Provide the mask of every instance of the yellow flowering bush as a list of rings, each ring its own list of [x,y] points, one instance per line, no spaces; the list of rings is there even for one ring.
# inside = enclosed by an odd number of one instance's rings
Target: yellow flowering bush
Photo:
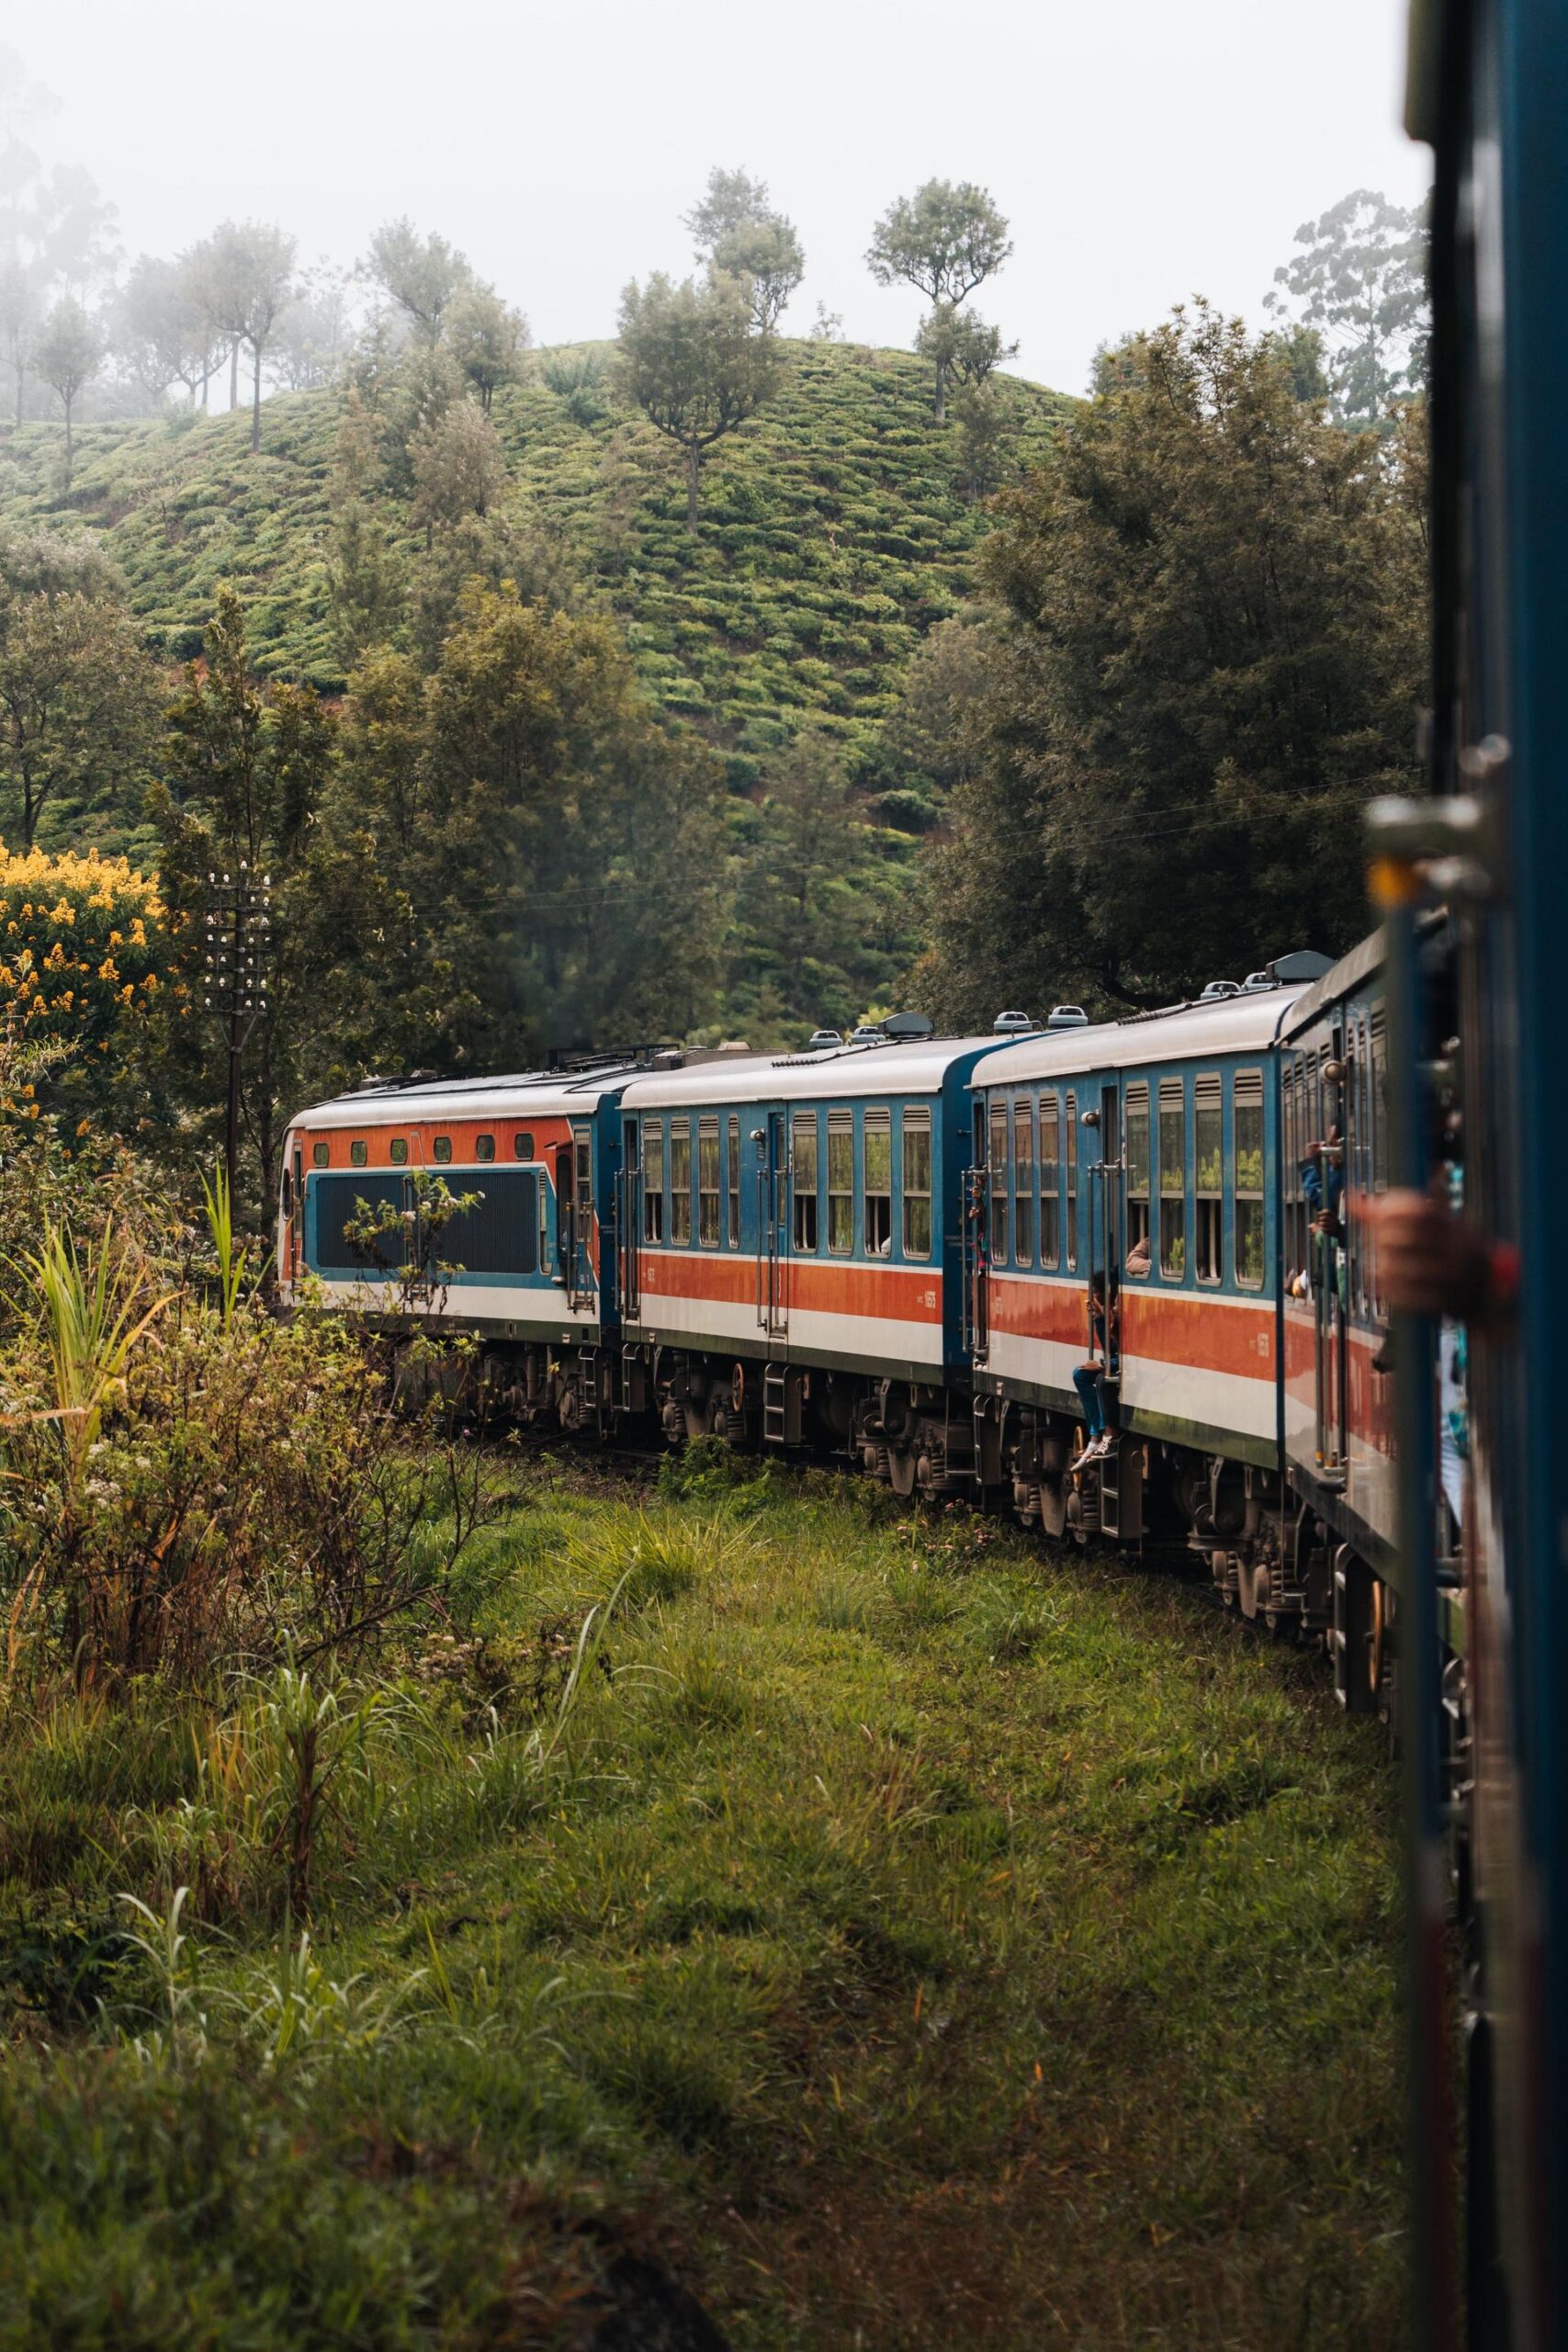
[[[7,852],[0,842],[0,1025],[14,1040],[62,1046],[74,1054],[109,1054],[111,1038],[128,1023],[143,1026],[165,993],[182,996],[167,914],[153,880],[135,871],[125,859],[87,854]]]

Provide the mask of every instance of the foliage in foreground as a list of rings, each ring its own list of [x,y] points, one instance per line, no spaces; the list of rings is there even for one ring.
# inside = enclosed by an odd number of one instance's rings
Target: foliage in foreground
[[[0,1758],[0,1964],[13,2056],[0,2079],[0,2342],[247,2346],[332,2340],[448,2346],[585,2341],[626,2250],[653,2249],[747,2347],[1365,2344],[1398,2327],[1396,1973],[1384,1774],[1369,1735],[1339,1720],[1313,1663],[1247,1643],[1170,1582],[1050,1558],[964,1517],[900,1522],[857,1488],[740,1473],[701,1450],[649,1498],[536,1466],[465,1557],[449,1626],[383,1650],[373,1675],[332,1685],[283,1665],[209,1702],[144,1683],[117,1711],[67,1695],[12,1708]],[[308,1879],[294,1862],[307,1809]]]
[[[102,1185],[96,1215],[84,1214],[86,1188],[53,1195],[39,1168],[25,1169],[42,1204],[37,1240],[0,1272],[0,1680],[13,1690],[50,1690],[65,1676],[82,1691],[123,1690],[152,1674],[167,1685],[197,1685],[279,1656],[349,1655],[400,1610],[434,1602],[480,1510],[481,1462],[432,1415],[422,1445],[393,1416],[388,1366],[344,1318],[304,1312],[286,1326],[272,1317],[246,1272],[221,1180],[208,1193],[209,1251],[197,1259],[195,1234],[167,1227],[126,1176]],[[451,1516],[446,1548],[419,1540],[437,1505]]]

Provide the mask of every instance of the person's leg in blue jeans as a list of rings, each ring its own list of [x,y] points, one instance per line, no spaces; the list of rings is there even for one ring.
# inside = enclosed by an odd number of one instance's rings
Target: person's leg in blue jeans
[[[1089,1442],[1093,1444],[1105,1434],[1105,1422],[1100,1381],[1100,1367],[1095,1363],[1084,1363],[1074,1369],[1074,1383],[1083,1407]]]

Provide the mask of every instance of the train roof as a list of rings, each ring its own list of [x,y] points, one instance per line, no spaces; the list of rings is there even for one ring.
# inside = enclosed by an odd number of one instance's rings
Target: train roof
[[[694,1067],[640,1075],[624,1091],[623,1104],[627,1113],[696,1105],[937,1093],[957,1062],[999,1050],[1001,1040],[985,1036],[955,1039],[880,1037],[815,1051],[776,1055],[728,1056]]]
[[[1283,1034],[1295,1035],[1319,1013],[1323,1007],[1356,991],[1382,967],[1384,949],[1383,933],[1381,926],[1361,940],[1296,999]]]
[[[543,1071],[463,1080],[443,1079],[387,1085],[368,1084],[296,1113],[291,1126],[399,1125],[444,1119],[465,1120],[592,1112],[604,1095],[618,1093],[639,1064],[606,1065],[585,1071]]]
[[[1288,1012],[1308,984],[1289,982],[1207,1002],[1191,1002],[1118,1021],[1032,1035],[989,1056],[969,1082],[975,1088],[1021,1084],[1041,1079],[1191,1058],[1258,1051],[1277,1042]]]

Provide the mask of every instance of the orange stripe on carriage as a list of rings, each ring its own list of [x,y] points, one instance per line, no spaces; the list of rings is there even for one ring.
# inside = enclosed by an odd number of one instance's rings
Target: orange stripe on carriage
[[[1252,1303],[1123,1286],[1121,1292],[1121,1350],[1123,1357],[1267,1381],[1274,1379],[1274,1306],[1270,1299]],[[987,1281],[991,1333],[1088,1349],[1087,1284],[1082,1281],[1005,1275],[994,1269]]]
[[[780,1266],[784,1299],[792,1309],[862,1317],[940,1324],[942,1278],[934,1271],[887,1265],[836,1264],[786,1258]],[[720,1256],[702,1252],[658,1254],[645,1250],[640,1254],[638,1282],[644,1301],[660,1296],[751,1306],[757,1297],[758,1264],[753,1256]]]

